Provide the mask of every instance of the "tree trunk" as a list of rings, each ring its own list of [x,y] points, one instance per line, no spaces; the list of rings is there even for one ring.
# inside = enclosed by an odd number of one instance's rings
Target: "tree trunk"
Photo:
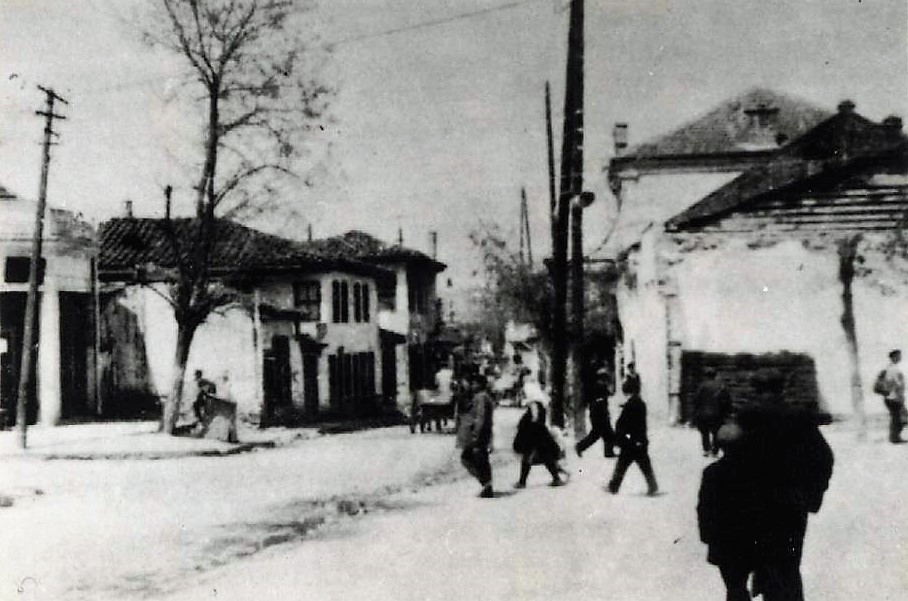
[[[839,278],[842,285],[842,292],[843,312],[840,320],[844,331],[851,369],[851,400],[857,427],[857,436],[859,440],[865,440],[867,433],[866,417],[864,407],[860,369],[859,353],[854,312],[853,291],[852,287],[855,274],[855,264],[857,256],[857,248],[861,239],[860,235],[854,235],[840,242],[838,247],[839,265]]]
[[[174,434],[180,413],[182,394],[187,362],[196,327],[178,321],[178,328],[174,368],[172,375],[172,383],[170,392],[162,412],[161,423],[161,431],[170,435]]]

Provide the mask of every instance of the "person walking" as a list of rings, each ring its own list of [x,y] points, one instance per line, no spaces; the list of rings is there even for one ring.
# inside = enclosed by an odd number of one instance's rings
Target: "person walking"
[[[697,389],[694,399],[693,422],[700,432],[703,456],[718,456],[719,448],[717,442],[717,434],[719,429],[729,416],[731,412],[731,400],[727,390],[717,377],[715,368],[707,367],[704,372],[704,380]]]
[[[890,414],[889,441],[894,444],[902,444],[908,442],[901,437],[901,433],[905,425],[906,419],[905,396],[905,382],[904,375],[899,366],[901,359],[901,351],[897,349],[889,353],[890,363],[878,376],[874,386],[874,392],[882,395],[886,407]]]
[[[561,449],[548,427],[546,421],[546,410],[542,403],[533,400],[528,406],[526,411],[519,421],[515,438],[513,442],[513,450],[521,456],[519,480],[514,487],[520,489],[525,488],[528,476],[532,466],[538,464],[544,465],[552,476],[551,486],[562,486],[568,482],[561,475],[568,476],[567,472],[559,464]]]
[[[578,456],[582,456],[583,452],[593,445],[598,440],[602,439],[604,456],[608,458],[615,457],[614,447],[615,443],[615,433],[611,424],[608,405],[608,400],[613,390],[611,385],[608,369],[600,368],[596,374],[596,381],[593,388],[593,399],[589,407],[589,415],[591,430],[584,438],[576,443],[575,450]]]
[[[459,420],[457,431],[457,446],[462,449],[461,462],[470,474],[477,479],[482,487],[479,497],[484,498],[493,498],[492,474],[489,458],[492,442],[493,418],[494,403],[485,389],[485,378],[478,370],[468,374],[467,379],[470,386],[469,397],[464,399],[466,405],[458,416]]]
[[[639,374],[636,370],[635,362],[630,362],[627,364],[625,377],[621,389],[622,393],[628,396],[641,393],[641,379]]]
[[[708,547],[707,562],[718,567],[726,589],[726,601],[750,601],[751,597],[748,588],[748,580],[757,562],[755,550],[760,520],[761,507],[754,482],[746,473],[746,462],[741,448],[742,430],[736,423],[727,423],[720,428],[718,434],[718,445],[723,450],[722,458],[706,467],[703,472],[698,498],[697,511],[700,538]]]
[[[701,537],[709,546],[708,560],[719,566],[728,591],[727,600],[750,599],[741,592],[748,575],[753,573],[753,593],[764,595],[764,601],[803,601],[804,597],[800,567],[809,513],[819,512],[832,473],[834,458],[831,449],[818,429],[815,415],[786,404],[783,396],[784,379],[771,373],[755,379],[756,400],[753,406],[743,409],[737,419],[741,432],[740,442],[722,459],[704,470],[698,506]]]
[[[616,423],[616,433],[617,441],[620,451],[611,480],[608,484],[608,491],[613,494],[617,494],[627,470],[633,462],[640,467],[648,486],[647,494],[652,497],[658,493],[658,487],[648,452],[647,423],[647,414],[646,405],[639,395],[639,382],[636,392],[630,393],[630,397],[624,405],[621,413]]]

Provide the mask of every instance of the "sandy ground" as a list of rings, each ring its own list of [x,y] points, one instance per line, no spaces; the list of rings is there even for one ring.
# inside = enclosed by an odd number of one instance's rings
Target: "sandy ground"
[[[618,495],[610,496],[601,489],[614,464],[594,450],[566,461],[574,477],[566,488],[549,488],[544,470],[535,467],[527,489],[512,493],[517,466],[501,462],[494,471],[501,497],[489,500],[476,499],[477,485],[459,477],[452,437],[432,434],[412,436],[401,427],[309,440],[294,447],[221,458],[188,458],[156,461],[90,462],[6,460],[0,486],[40,486],[47,494],[18,500],[14,507],[0,510],[0,528],[6,542],[0,549],[0,599],[88,599],[385,600],[534,599],[669,600],[725,598],[717,570],[705,563],[705,549],[696,536],[695,505],[700,472],[708,460],[700,457],[696,432],[685,429],[653,428],[651,452],[663,495],[648,499],[641,474],[633,467]],[[824,429],[838,460],[822,511],[810,520],[803,571],[809,600],[908,600],[908,552],[902,542],[908,532],[905,468],[908,448],[886,444],[880,431],[860,445],[846,427]],[[500,409],[497,445],[504,460],[517,411]]]

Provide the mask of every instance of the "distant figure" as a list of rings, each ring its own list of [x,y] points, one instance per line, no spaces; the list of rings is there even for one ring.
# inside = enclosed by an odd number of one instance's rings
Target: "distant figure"
[[[589,416],[591,427],[590,433],[575,445],[575,450],[578,456],[582,456],[582,453],[600,439],[602,440],[604,456],[609,458],[614,457],[615,433],[611,425],[608,404],[608,400],[613,390],[610,381],[610,374],[606,368],[600,368],[596,374],[596,381],[593,387],[593,398],[589,406]]]
[[[627,369],[624,381],[622,385],[622,393],[628,396],[639,395],[641,391],[641,381],[640,376],[636,369],[634,361],[627,364]]]
[[[693,422],[700,432],[703,456],[718,455],[719,447],[717,440],[718,430],[731,414],[731,401],[728,391],[717,378],[716,370],[711,367],[707,367],[704,372],[704,380],[697,389],[694,398]]]
[[[637,463],[645,477],[648,487],[648,495],[653,496],[658,493],[658,486],[653,471],[648,451],[646,404],[635,391],[624,405],[616,424],[617,443],[620,450],[613,475],[608,485],[608,491],[613,494],[617,494],[627,470],[632,463]]]
[[[806,411],[787,407],[782,396],[784,379],[776,375],[762,375],[753,382],[758,396],[753,406],[742,410],[738,418],[739,430],[726,436],[732,425],[723,426],[719,434],[720,444],[725,445],[725,456],[704,470],[699,496],[698,511],[701,539],[709,546],[708,561],[718,566],[727,587],[729,601],[751,599],[745,584],[752,572],[754,595],[763,594],[765,601],[802,601],[804,597],[800,566],[809,513],[819,510],[832,473],[833,461],[832,451],[817,427],[815,417]]]
[[[485,376],[475,370],[467,376],[470,387],[469,397],[462,399],[464,403],[463,412],[458,414],[457,446],[462,449],[461,460],[468,472],[479,481],[482,487],[479,497],[490,498],[494,496],[491,467],[489,461],[492,442],[493,416],[494,403],[485,389]]]
[[[546,423],[546,410],[540,402],[531,402],[518,424],[517,431],[513,444],[513,450],[521,455],[520,476],[514,488],[525,488],[527,479],[532,465],[543,464],[552,476],[551,486],[562,486],[567,482],[560,476],[568,474],[559,464],[561,449],[548,427]]]
[[[210,396],[216,395],[216,387],[214,383],[204,378],[202,370],[195,370],[194,374],[195,394],[195,399],[193,403],[193,410],[198,422],[204,422],[205,413],[206,399]]]
[[[444,398],[450,398],[454,376],[454,370],[450,365],[446,365],[437,371],[435,375],[435,384],[439,394],[444,396]]]
[[[878,376],[874,386],[874,391],[882,396],[885,404],[890,414],[889,441],[894,444],[900,444],[908,442],[900,437],[906,421],[905,396],[905,382],[904,375],[899,366],[901,358],[901,351],[897,349],[889,353],[890,363]]]

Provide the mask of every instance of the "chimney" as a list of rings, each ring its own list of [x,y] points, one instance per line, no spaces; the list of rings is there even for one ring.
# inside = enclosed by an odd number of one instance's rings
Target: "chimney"
[[[855,109],[855,103],[849,99],[845,99],[838,104],[837,109],[839,113],[848,114],[853,113]]]
[[[402,227],[399,227],[398,236],[398,244],[399,246],[403,246],[403,231]]]
[[[310,224],[307,224],[307,238],[308,242],[312,242],[313,240],[313,230],[311,222]]]
[[[615,122],[613,129],[613,133],[614,151],[617,156],[623,155],[628,146],[628,124],[623,122]]]
[[[125,200],[124,205],[125,218],[133,218],[133,200]]]
[[[437,251],[438,235],[437,231],[430,231],[430,240],[431,256],[433,259],[437,259]]]

